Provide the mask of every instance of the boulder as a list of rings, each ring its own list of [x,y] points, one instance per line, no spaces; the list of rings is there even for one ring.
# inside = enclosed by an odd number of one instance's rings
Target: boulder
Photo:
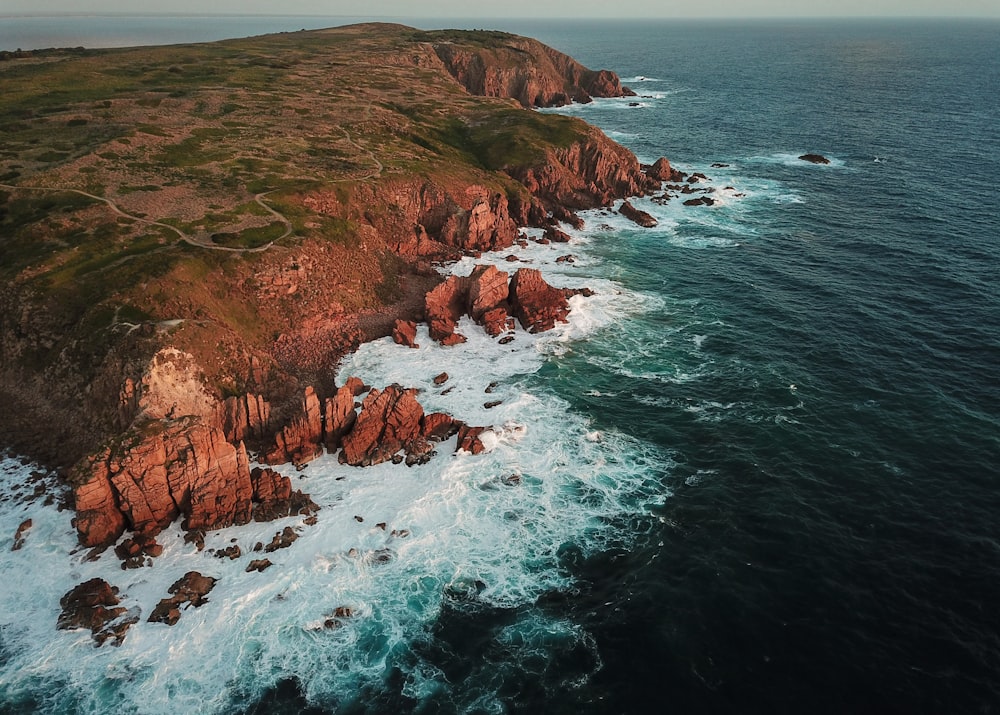
[[[442,372],[433,378],[434,384],[438,386],[442,385],[449,380],[449,376],[447,372]]]
[[[11,550],[14,551],[20,550],[23,546],[28,533],[32,527],[33,523],[32,519],[28,518],[22,522],[15,531],[14,540]]]
[[[646,212],[636,208],[628,201],[624,201],[622,205],[618,210],[619,213],[635,223],[645,228],[651,228],[656,226],[658,222],[653,216]]]
[[[482,427],[474,427],[463,424],[458,431],[458,441],[455,452],[462,451],[475,455],[482,453],[485,449],[485,446],[481,439],[482,434],[488,428]]]
[[[419,347],[416,343],[416,323],[412,321],[405,321],[401,319],[396,319],[392,334],[393,340],[398,344],[413,348]]]
[[[443,441],[457,432],[463,423],[444,413],[431,413],[424,416],[421,426],[421,434],[423,438],[432,441]]]
[[[114,639],[114,645],[121,645],[127,629],[138,620],[138,615],[132,614],[125,608],[119,605],[120,601],[117,596],[118,589],[100,578],[93,578],[75,587],[60,599],[61,612],[57,621],[57,629],[68,630],[82,628],[89,629],[98,646],[110,639]]]
[[[558,243],[566,243],[570,241],[571,237],[563,231],[554,226],[550,226],[545,229],[544,236],[547,239],[551,242]]]
[[[245,570],[248,574],[255,571],[262,572],[274,564],[268,559],[256,559],[250,561]]]
[[[525,330],[534,333],[545,331],[553,328],[556,322],[565,322],[569,311],[567,298],[563,292],[547,284],[538,269],[520,268],[514,275],[510,283],[510,301],[513,312]]]
[[[205,576],[195,571],[190,571],[171,585],[168,591],[172,596],[162,599],[153,610],[148,619],[149,622],[161,622],[172,626],[180,619],[180,607],[187,604],[191,607],[199,607],[208,602],[207,595],[218,581],[214,578]]]

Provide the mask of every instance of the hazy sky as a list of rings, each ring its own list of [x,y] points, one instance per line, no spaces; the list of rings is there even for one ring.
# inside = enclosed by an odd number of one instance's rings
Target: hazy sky
[[[121,12],[126,13],[208,13],[353,16],[444,17],[466,18],[481,17],[666,17],[750,17],[893,16],[1000,17],[1000,0],[828,0],[822,3],[811,0],[712,0],[700,3],[693,0],[509,0],[477,3],[466,0],[285,0],[161,0],[154,2],[138,3],[132,0],[0,0],[0,14],[75,13]]]

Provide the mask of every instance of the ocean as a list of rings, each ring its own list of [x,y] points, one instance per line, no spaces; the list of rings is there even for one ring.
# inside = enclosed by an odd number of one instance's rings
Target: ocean
[[[594,68],[613,68],[640,96],[558,108],[600,127],[648,163],[664,155],[681,170],[707,174],[715,206],[633,200],[660,223],[642,230],[611,211],[590,211],[570,243],[517,250],[557,286],[590,286],[596,295],[574,297],[569,324],[501,346],[467,323],[464,345],[441,349],[420,332],[416,351],[382,340],[364,346],[340,366],[339,376],[419,387],[424,407],[497,428],[491,451],[477,456],[442,453],[425,466],[351,469],[326,456],[289,475],[322,506],[318,521],[262,575],[194,550],[175,527],[162,535],[165,551],[152,568],[122,571],[112,553],[90,563],[76,547],[69,514],[35,496],[34,466],[9,457],[0,468],[0,712],[83,713],[1000,713],[1000,190],[1000,23],[995,21],[505,22],[491,25],[539,38]],[[120,647],[94,648],[88,632],[54,630],[62,593],[98,574],[120,588],[123,604],[147,613],[177,577],[193,568],[220,578],[206,605],[186,611],[174,627],[139,621]],[[213,532],[206,548],[267,541],[285,521]],[[13,531],[28,516],[34,521],[23,550],[10,551]],[[322,624],[341,605],[354,613],[333,631]],[[807,151],[827,156],[827,166],[798,160]],[[480,259],[506,270],[505,252]],[[466,275],[474,263],[467,259],[447,270]]]

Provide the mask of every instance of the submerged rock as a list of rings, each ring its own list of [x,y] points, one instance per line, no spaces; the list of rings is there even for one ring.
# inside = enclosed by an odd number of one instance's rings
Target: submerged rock
[[[168,591],[172,596],[161,600],[150,615],[148,622],[161,622],[172,626],[180,619],[180,607],[187,604],[191,607],[199,607],[208,602],[207,595],[214,587],[218,579],[204,576],[197,571],[190,571],[171,585]]]
[[[812,153],[808,153],[799,156],[798,159],[815,164],[828,164],[831,162],[827,158],[819,154]]]
[[[57,628],[63,630],[85,628],[90,630],[94,640],[98,646],[114,638],[114,645],[121,645],[126,632],[138,619],[138,615],[119,605],[120,601],[117,596],[118,589],[101,578],[94,578],[78,585],[60,599],[61,612],[57,622]]]

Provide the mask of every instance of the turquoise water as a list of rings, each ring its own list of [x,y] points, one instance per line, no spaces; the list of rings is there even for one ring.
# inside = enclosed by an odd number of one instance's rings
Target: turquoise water
[[[504,349],[466,328],[467,346],[408,351],[385,341],[368,346],[340,369],[377,384],[396,380],[423,388],[424,404],[497,429],[496,448],[483,458],[444,457],[408,472],[343,472],[331,458],[293,476],[324,505],[319,526],[299,540],[264,586],[169,541],[161,566],[136,576],[119,575],[115,560],[90,565],[66,556],[72,536],[66,517],[36,505],[0,504],[4,535],[30,510],[46,538],[25,555],[53,575],[30,608],[12,597],[0,603],[0,710],[162,712],[193,702],[210,712],[505,713],[784,712],[987,713],[1000,711],[1000,312],[1000,134],[1000,23],[518,23],[502,28],[538,37],[593,67],[612,67],[641,97],[559,109],[595,123],[649,163],[664,154],[680,169],[707,173],[719,204],[709,208],[636,201],[661,221],[657,229],[639,230],[616,215],[594,211],[568,247],[534,247],[522,253],[559,285],[591,285],[598,295],[575,301],[571,324],[545,338],[522,336]],[[101,572],[141,608],[195,562],[221,576],[218,596],[172,631],[135,627],[121,649],[92,649],[86,635],[51,632],[58,596],[81,579]],[[383,536],[364,525],[381,519],[407,526],[413,534],[383,571],[344,558],[347,548],[381,549]],[[309,623],[346,601],[360,617],[332,637],[318,636]],[[484,386],[497,378],[502,407],[484,411]],[[456,391],[435,390],[430,378],[445,368]],[[260,535],[231,530],[214,537],[251,542]],[[807,151],[831,158],[825,167],[796,159]],[[506,489],[497,477],[517,472],[521,486]],[[567,251],[578,257],[573,266],[553,261]],[[1,574],[13,574],[19,563],[7,556]]]

